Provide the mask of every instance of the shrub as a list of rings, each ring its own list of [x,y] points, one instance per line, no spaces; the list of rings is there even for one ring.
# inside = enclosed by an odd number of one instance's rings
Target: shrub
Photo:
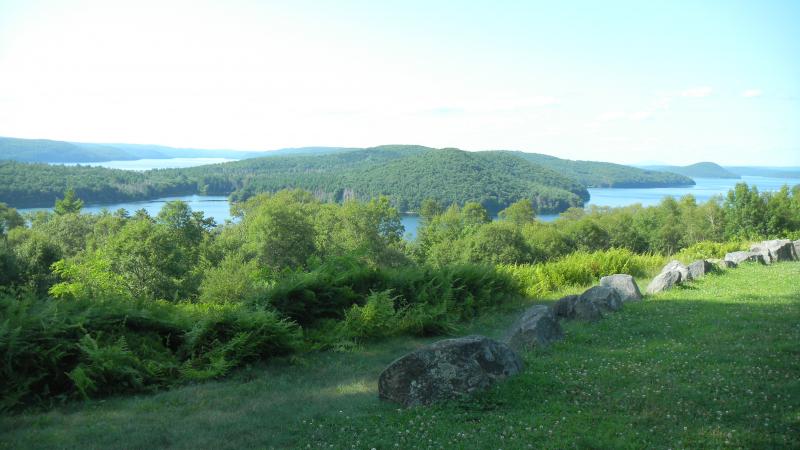
[[[626,249],[609,249],[611,250],[592,252],[577,252],[557,260],[533,265],[510,265],[500,266],[499,269],[512,277],[520,284],[525,295],[532,297],[542,296],[568,287],[588,285],[597,282],[600,277],[616,273],[624,273],[636,276],[644,276],[658,270],[664,262],[665,258],[657,255],[638,255]]]
[[[298,343],[299,331],[295,325],[280,319],[274,312],[233,306],[174,304],[163,302],[89,300],[80,298],[65,300],[41,298],[26,294],[18,297],[4,292],[0,297],[0,349],[4,362],[0,368],[0,409],[11,409],[25,404],[50,403],[77,397],[99,397],[111,394],[148,391],[190,380],[221,376],[230,369],[251,360],[290,353]]]
[[[675,254],[675,258],[688,263],[700,259],[723,258],[727,253],[749,249],[749,241],[735,240],[726,242],[717,242],[703,241],[692,245],[682,250]]]

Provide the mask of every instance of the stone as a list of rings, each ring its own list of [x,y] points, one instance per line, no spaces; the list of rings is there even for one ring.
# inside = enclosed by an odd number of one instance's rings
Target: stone
[[[657,293],[670,289],[681,282],[682,276],[680,272],[672,270],[661,273],[652,280],[646,289],[646,293],[651,295]]]
[[[732,261],[730,261],[722,259],[709,259],[708,261],[713,264],[717,267],[721,269],[729,269],[736,268],[737,264]]]
[[[378,384],[379,398],[399,403],[407,407],[430,404],[438,401],[462,397],[485,389],[498,382],[521,372],[523,368],[523,363],[520,357],[507,345],[482,336],[473,335],[464,337],[439,341],[401,357],[393,362],[380,374]]]
[[[799,261],[800,259],[800,239],[795,241],[794,240],[793,245],[795,250],[795,254]]]
[[[621,310],[623,306],[622,298],[615,288],[604,286],[593,286],[585,291],[579,298],[587,300],[596,305],[598,309],[603,312],[615,312]]]
[[[691,281],[691,276],[686,265],[677,260],[672,260],[666,265],[662,268],[661,273],[672,271],[678,271],[681,275],[679,282]]]
[[[713,272],[715,267],[710,261],[706,260],[697,260],[693,262],[688,266],[689,273],[692,279],[696,279],[704,277],[708,273]]]
[[[762,254],[767,262],[768,263],[788,261],[794,261],[798,259],[798,255],[796,252],[793,242],[787,239],[778,239],[760,242],[751,246],[750,251]]]
[[[624,302],[642,300],[642,295],[637,284],[632,276],[627,274],[615,274],[613,275],[605,276],[600,279],[600,285],[613,288],[619,293],[623,301]]]
[[[757,253],[748,251],[736,251],[738,252],[727,253],[724,259],[732,262],[736,264],[737,266],[744,262],[757,262],[761,264],[766,264],[764,257],[761,253]]]
[[[569,295],[557,301],[552,307],[555,316],[559,318],[576,319],[586,321],[596,321],[602,318],[602,313],[596,304],[589,300],[576,295]]]
[[[576,295],[569,295],[564,297],[563,297],[554,303],[551,308],[556,318],[571,318],[572,310],[574,302],[580,297]]]
[[[556,341],[563,339],[564,335],[563,331],[555,315],[551,309],[544,305],[535,305],[526,310],[512,327],[507,343],[512,349],[517,351],[526,350],[535,347],[542,347],[547,346]]]

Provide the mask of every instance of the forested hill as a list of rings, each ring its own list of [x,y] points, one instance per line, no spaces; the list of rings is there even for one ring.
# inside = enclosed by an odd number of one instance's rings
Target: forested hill
[[[740,178],[740,176],[712,162],[701,162],[685,166],[650,166],[649,168],[653,170],[677,173],[690,177],[703,178]]]
[[[543,154],[522,152],[510,152],[531,162],[553,170],[574,179],[588,187],[605,188],[636,188],[667,187],[693,185],[696,183],[686,174],[671,173],[663,171],[647,170],[614,163],[563,159]]]
[[[338,147],[311,147],[289,148],[257,152],[247,151],[198,149],[192,148],[176,148],[158,145],[81,143],[39,139],[28,139],[0,137],[0,159],[25,162],[62,163],[85,163],[147,159],[194,158],[220,158],[241,159],[271,156],[315,155],[344,152],[359,149]]]
[[[433,198],[445,204],[475,201],[482,203],[490,212],[495,212],[522,198],[532,199],[540,212],[562,211],[571,206],[581,206],[590,196],[581,183],[509,153],[501,152],[466,152],[455,149],[438,150],[419,146],[384,146],[370,149],[312,156],[270,157],[182,169],[170,169],[135,172],[89,167],[72,167],[6,162],[0,163],[0,201],[19,207],[52,205],[67,187],[74,187],[79,197],[90,203],[122,201],[198,193],[228,195],[239,201],[260,192],[271,192],[286,188],[302,188],[313,192],[320,198],[336,201],[352,198],[364,199],[382,195],[388,195],[401,211],[416,211],[424,198]]]

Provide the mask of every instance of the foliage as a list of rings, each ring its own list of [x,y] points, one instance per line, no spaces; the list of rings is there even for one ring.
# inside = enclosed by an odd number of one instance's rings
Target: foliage
[[[290,353],[297,344],[298,335],[296,326],[282,320],[273,312],[232,306],[205,307],[186,304],[174,305],[163,302],[141,301],[125,301],[77,298],[66,301],[22,295],[19,299],[5,292],[0,297],[0,353],[4,355],[4,363],[0,368],[0,409],[14,408],[24,404],[60,401],[76,397],[95,397],[118,393],[142,392],[191,380],[222,376],[232,368],[257,358]]]
[[[577,252],[557,260],[531,265],[500,265],[499,270],[510,275],[522,286],[524,294],[529,297],[539,297],[571,287],[588,285],[597,282],[601,276],[622,273],[628,274],[638,277],[644,277],[658,271],[666,261],[663,256],[635,254],[626,249],[611,249],[606,251],[586,252]]]

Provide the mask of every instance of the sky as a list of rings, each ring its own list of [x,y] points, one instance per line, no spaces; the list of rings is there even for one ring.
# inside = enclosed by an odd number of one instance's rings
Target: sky
[[[385,144],[415,144],[471,150],[510,149],[544,153],[566,158],[632,163],[654,162],[686,164],[702,161],[773,166],[800,165],[800,1],[467,1],[336,1],[0,0],[0,136],[91,142],[138,143],[200,148],[258,150],[317,145],[363,147]]]

